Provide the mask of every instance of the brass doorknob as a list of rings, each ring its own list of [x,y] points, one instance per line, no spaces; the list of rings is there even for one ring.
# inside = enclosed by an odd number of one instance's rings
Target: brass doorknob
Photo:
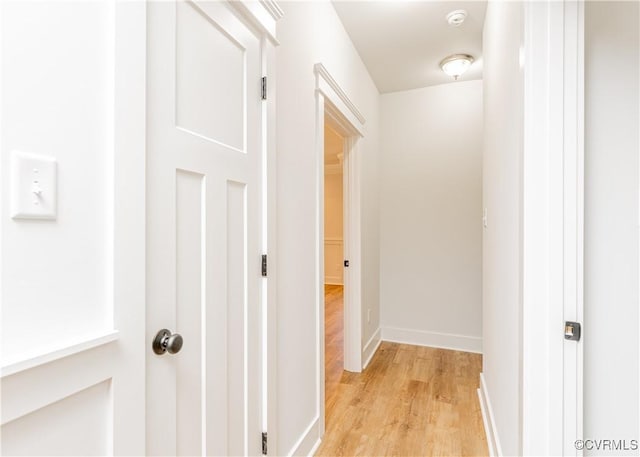
[[[154,353],[161,355],[167,352],[171,354],[174,354],[180,351],[183,345],[183,339],[181,335],[177,333],[172,333],[167,329],[161,329],[156,335],[153,341],[152,346]]]

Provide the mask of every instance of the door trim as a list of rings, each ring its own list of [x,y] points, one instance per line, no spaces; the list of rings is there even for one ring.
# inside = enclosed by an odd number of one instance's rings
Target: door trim
[[[582,434],[582,342],[566,341],[563,337],[564,320],[582,321],[584,162],[583,128],[584,106],[584,19],[582,2],[527,1],[525,5],[524,66],[524,142],[522,187],[522,295],[522,392],[521,407],[522,455],[583,455],[572,445]]]
[[[116,439],[112,451],[115,455],[136,453],[145,449],[146,406],[138,398],[144,399],[146,394],[145,357],[147,345],[145,340],[146,302],[146,100],[147,5],[143,2],[114,2],[116,27],[115,59],[114,141],[115,160],[113,165],[114,189],[114,264],[119,266],[114,272],[114,326],[119,332],[118,344],[122,352],[127,354],[127,365],[122,367],[122,377],[128,376],[130,380],[122,384],[126,392],[120,394],[120,403],[129,407],[114,409],[113,432],[115,436],[127,437],[125,442]]]
[[[267,99],[263,104],[263,111],[266,140],[262,142],[266,149],[263,163],[264,169],[263,181],[266,187],[266,214],[263,220],[264,225],[263,230],[263,245],[268,257],[268,275],[263,280],[263,296],[266,301],[263,305],[263,356],[263,429],[268,435],[267,456],[278,456],[277,399],[278,386],[277,381],[278,372],[277,355],[277,271],[277,187],[276,118],[276,83],[275,79],[276,51],[277,42],[263,38],[262,44],[263,60],[263,73],[267,78]]]
[[[263,134],[263,204],[266,211],[263,218],[262,237],[263,252],[268,257],[268,275],[262,279],[263,310],[261,343],[262,347],[262,385],[261,389],[262,415],[261,419],[263,432],[268,435],[267,456],[278,456],[278,406],[277,320],[277,246],[277,192],[276,115],[276,48],[279,44],[277,37],[277,22],[284,17],[284,12],[276,0],[262,0],[258,2],[247,0],[228,1],[229,5],[242,17],[254,26],[254,30],[261,36],[262,73],[267,79],[266,100],[262,102]]]
[[[263,309],[261,342],[262,348],[262,385],[261,389],[262,399],[262,430],[268,435],[267,456],[278,456],[277,385],[277,290],[275,286],[277,282],[277,186],[276,121],[276,48],[279,44],[277,37],[277,22],[284,17],[284,12],[276,0],[261,0],[257,2],[246,0],[232,1],[227,1],[238,14],[250,22],[261,36],[262,73],[267,79],[267,98],[262,102],[263,130],[263,189],[265,213],[263,218],[262,237],[262,247],[268,259],[268,273],[262,282]]]

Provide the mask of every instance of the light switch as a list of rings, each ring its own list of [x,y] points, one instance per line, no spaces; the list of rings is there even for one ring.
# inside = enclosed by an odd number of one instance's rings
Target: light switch
[[[12,219],[56,219],[57,213],[57,163],[55,159],[48,157],[29,153],[14,151],[12,155],[11,177],[12,181],[11,204]]]

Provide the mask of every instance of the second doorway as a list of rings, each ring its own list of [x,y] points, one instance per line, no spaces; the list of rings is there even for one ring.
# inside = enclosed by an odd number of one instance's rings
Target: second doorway
[[[344,188],[343,170],[344,148],[345,138],[332,127],[325,118],[324,137],[324,265],[325,317],[324,335],[325,349],[325,399],[326,417],[329,418],[335,399],[341,377],[344,370],[344,275],[344,206],[343,202]]]

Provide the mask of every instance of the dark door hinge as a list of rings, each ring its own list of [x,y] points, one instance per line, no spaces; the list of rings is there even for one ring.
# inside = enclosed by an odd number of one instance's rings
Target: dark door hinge
[[[267,255],[262,255],[262,264],[261,262],[262,268],[262,276],[265,277],[267,276]]]
[[[261,80],[261,96],[262,100],[267,100],[267,78],[265,75]]]
[[[264,432],[262,434],[262,454],[264,455],[268,455],[267,440],[267,434],[268,433]]]
[[[349,267],[349,260],[344,260],[344,267]]]

